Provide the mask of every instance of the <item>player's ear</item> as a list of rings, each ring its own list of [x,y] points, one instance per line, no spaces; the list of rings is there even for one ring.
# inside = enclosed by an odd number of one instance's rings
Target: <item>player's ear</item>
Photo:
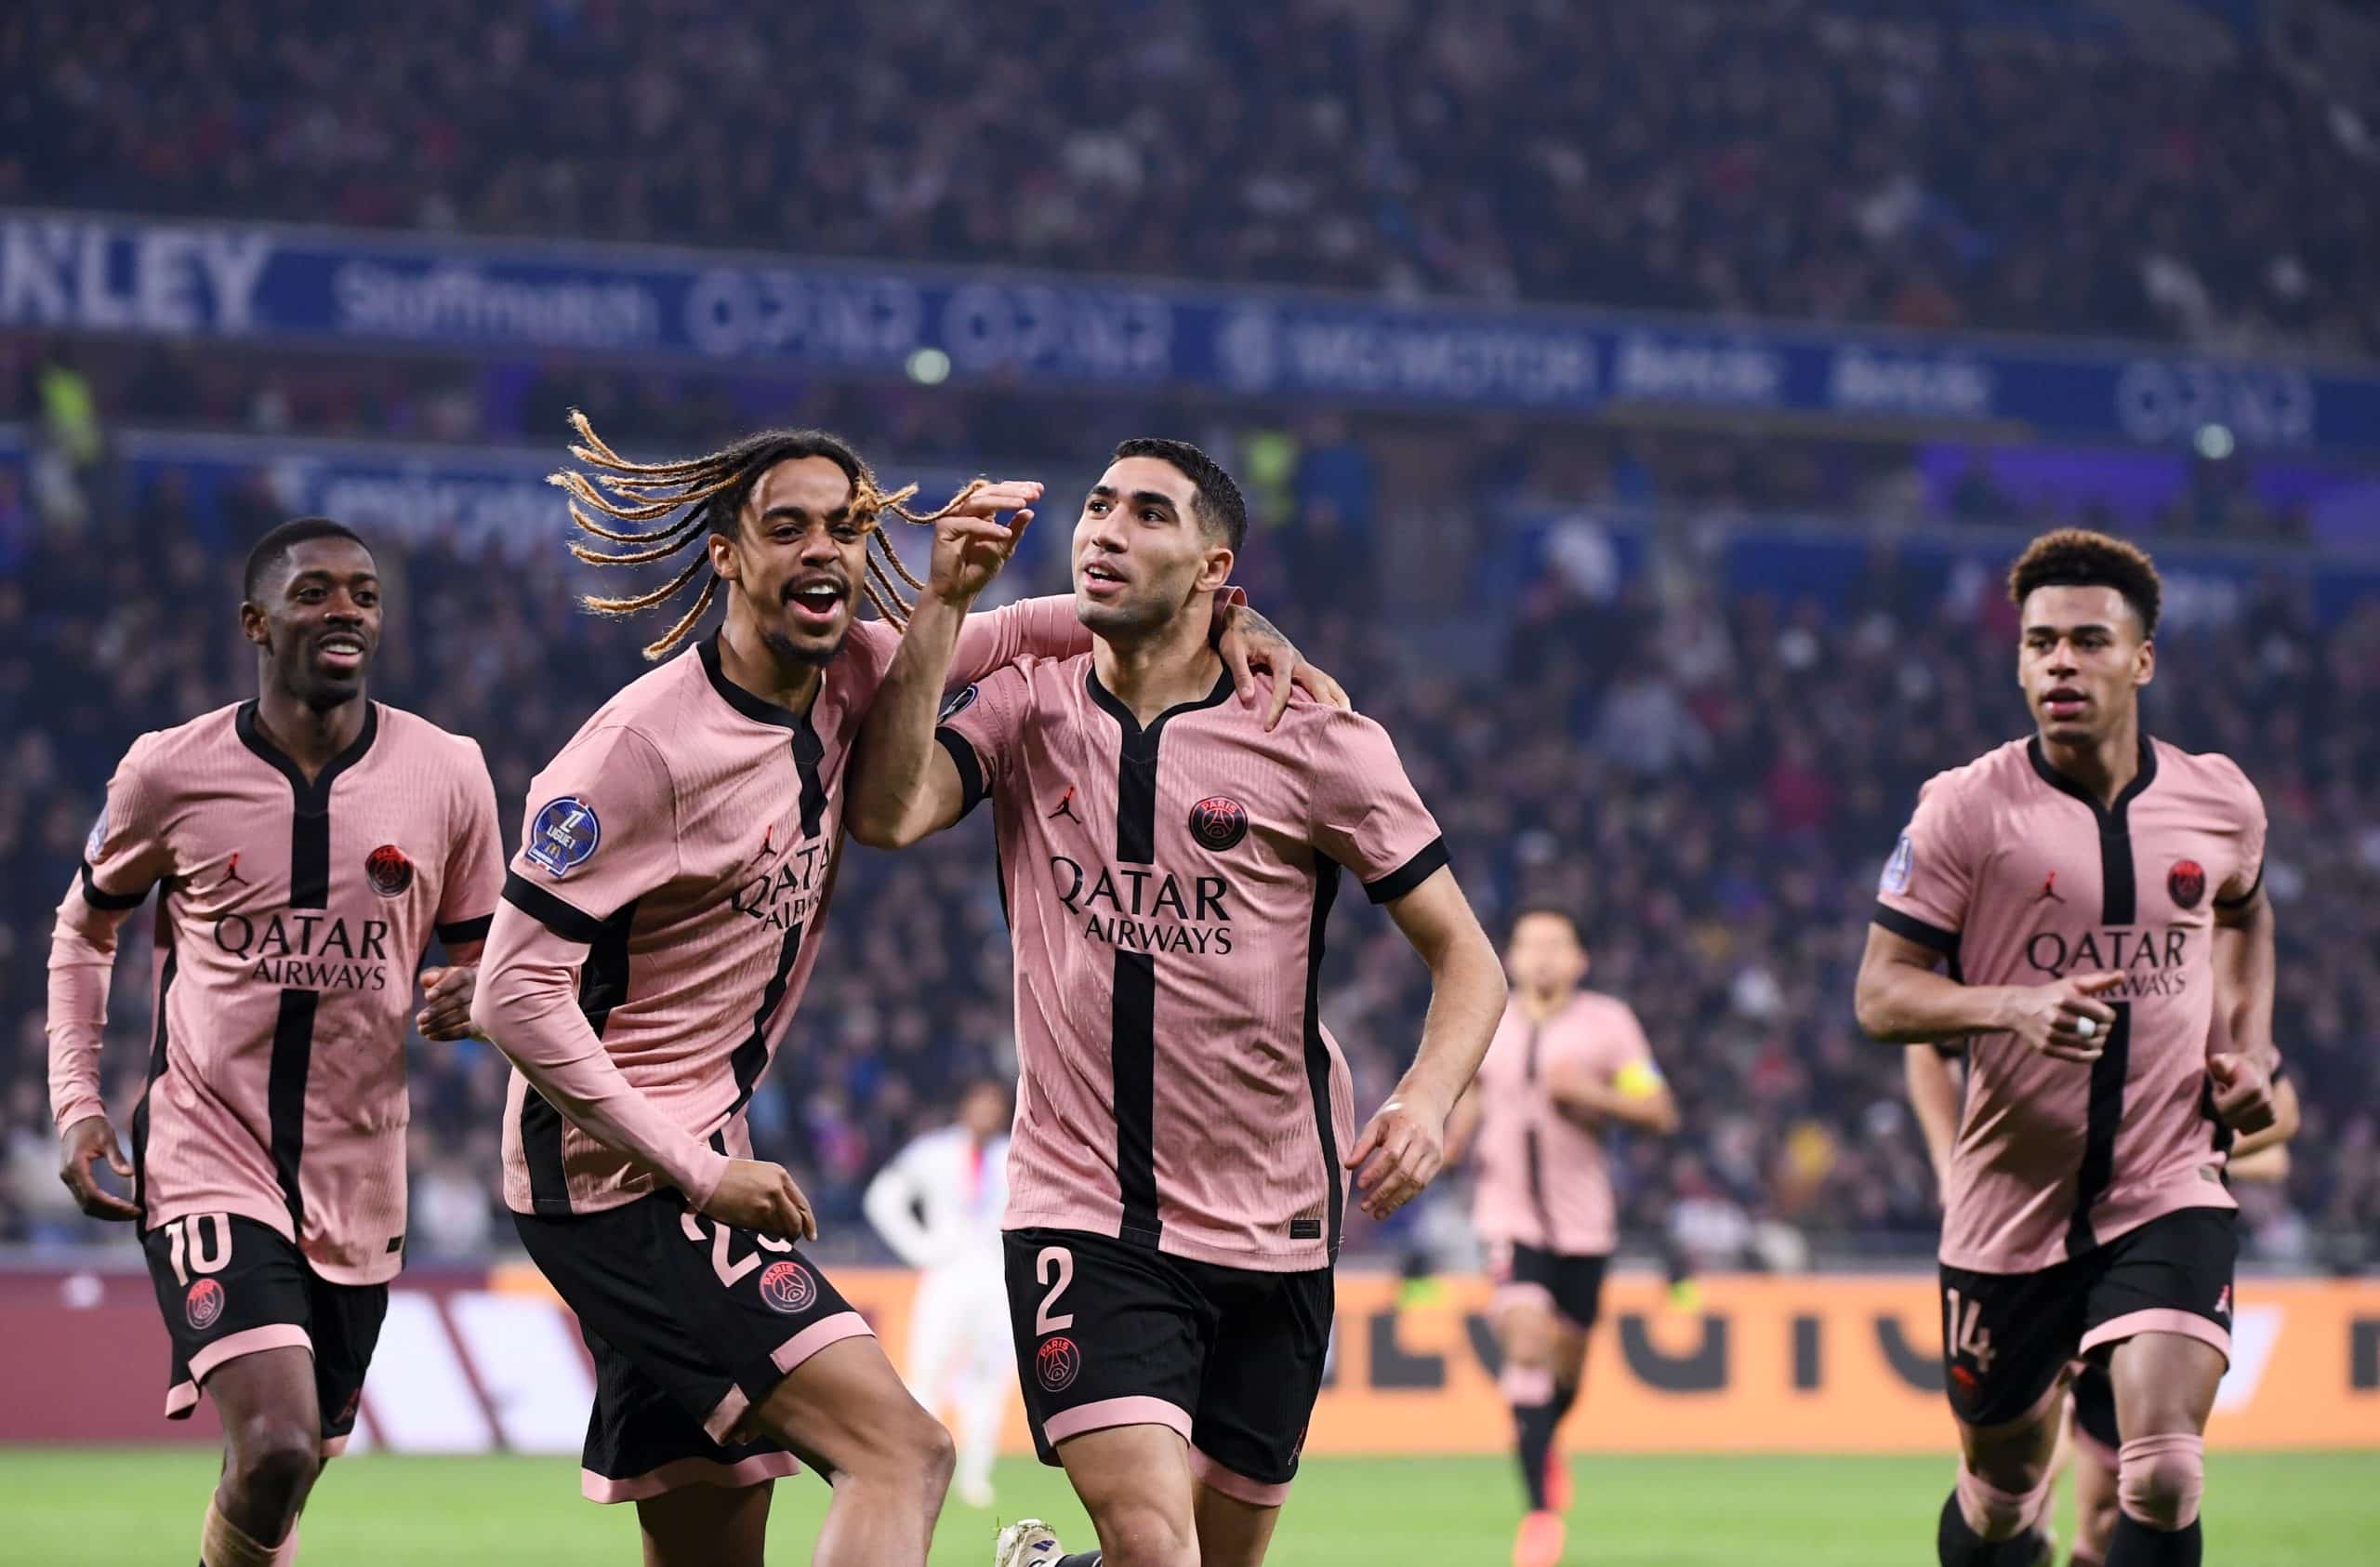
[[[2134,682],[2135,688],[2150,684],[2154,676],[2156,661],[2155,644],[2152,637],[2144,640],[2136,657],[2135,671]]]
[[[240,620],[242,631],[246,640],[260,648],[269,648],[271,644],[269,618],[263,606],[249,601],[244,601],[240,607]]]
[[[714,575],[732,584],[740,581],[740,558],[737,537],[734,534],[714,531],[707,536],[706,546]]]
[[[1225,546],[1216,545],[1206,549],[1202,559],[1200,572],[1196,584],[1197,590],[1203,592],[1220,591],[1229,581],[1236,558],[1234,551]]]

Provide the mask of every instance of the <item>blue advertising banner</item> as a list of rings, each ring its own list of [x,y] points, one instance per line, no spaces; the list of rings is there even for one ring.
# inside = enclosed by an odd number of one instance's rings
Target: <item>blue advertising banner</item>
[[[690,363],[767,364],[795,370],[1038,382],[1055,387],[1157,386],[1233,394],[1404,407],[1582,412],[1631,405],[1771,414],[1866,426],[1883,420],[2030,431],[2061,440],[2172,444],[2219,424],[2247,449],[2380,450],[2380,374],[2272,362],[2221,360],[2156,348],[1723,324],[1547,309],[1425,307],[1296,291],[1232,291],[1064,275],[956,271],[594,246],[488,242],[258,225],[0,210],[0,326],[320,345],[535,355],[576,352]]]

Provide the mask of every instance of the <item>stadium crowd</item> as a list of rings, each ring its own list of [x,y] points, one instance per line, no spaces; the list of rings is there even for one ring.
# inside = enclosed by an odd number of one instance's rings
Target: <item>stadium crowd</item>
[[[1530,559],[1497,616],[1501,656],[1451,671],[1435,642],[1354,603],[1342,548],[1336,572],[1299,567],[1319,508],[1293,481],[1249,560],[1258,601],[1387,724],[1448,832],[1459,872],[1491,925],[1524,899],[1551,896],[1587,914],[1599,981],[1636,1004],[1685,1107],[1682,1137],[1624,1146],[1622,1189],[1637,1239],[1688,1215],[1699,1252],[1722,1261],[1780,1231],[1832,1251],[1922,1247],[1934,1220],[1925,1159],[1900,1101],[1898,1054],[1858,1036],[1848,999],[1877,870],[1924,777],[2025,729],[2010,671],[2014,619],[1989,591],[1937,604],[1910,594],[1881,545],[1844,614],[1763,596],[1714,601],[1690,538],[1670,540],[1615,587],[1550,550]],[[87,1238],[59,1181],[45,1089],[42,965],[50,922],[113,763],[134,735],[254,693],[253,666],[234,629],[239,550],[205,547],[168,494],[46,523],[3,506],[15,560],[0,584],[0,1240]],[[2282,931],[2279,1033],[2307,1109],[2286,1194],[2244,1193],[2261,1255],[2344,1262],[2380,1228],[2380,950],[2368,914],[2380,892],[2380,731],[2320,717],[2380,710],[2380,605],[2321,631],[2281,597],[2213,633],[2170,635],[2148,711],[2156,733],[2238,756],[2262,788],[2274,823],[2268,875]],[[792,1165],[836,1241],[855,1238],[860,1189],[877,1163],[943,1111],[965,1078],[1008,1065],[1007,945],[982,820],[902,857],[861,856],[841,881],[826,963],[752,1113],[759,1147]],[[575,609],[584,577],[554,545],[526,564],[439,541],[381,550],[390,608],[375,692],[482,741],[512,836],[531,775],[602,697],[637,671],[639,634]],[[483,1047],[415,1045],[416,1246],[428,1257],[509,1242],[495,1202],[502,1063]],[[1324,1005],[1369,1101],[1416,1039],[1426,978],[1388,923],[1357,905],[1337,914]],[[120,1128],[139,1089],[147,1011],[143,922],[131,923],[105,1065]],[[227,525],[244,541],[276,518],[253,497]],[[1393,1242],[1358,1221],[1356,1249]]]
[[[0,201],[506,234],[705,244],[1505,299],[1515,298],[1905,325],[2380,350],[2380,286],[2365,260],[2380,212],[2380,129],[2357,110],[2366,84],[2326,81],[2330,52],[2225,31],[2188,7],[1810,0],[1408,5],[1396,0],[1302,0],[1261,7],[1056,0],[1002,8],[936,0],[889,7],[839,2],[766,12],[701,1],[553,0],[527,8],[434,0],[393,9],[228,0],[199,11],[162,5],[31,7],[0,24]]]

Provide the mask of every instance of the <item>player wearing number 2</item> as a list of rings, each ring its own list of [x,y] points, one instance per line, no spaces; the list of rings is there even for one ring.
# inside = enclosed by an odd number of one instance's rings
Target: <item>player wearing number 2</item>
[[[1276,729],[1237,705],[1205,629],[1245,535],[1246,509],[1231,478],[1197,448],[1170,441],[1127,441],[1086,500],[1072,540],[1077,614],[1096,638],[1091,652],[998,671],[934,714],[965,607],[998,563],[973,560],[960,533],[938,534],[932,577],[871,715],[850,818],[861,841],[895,847],[951,825],[989,796],[1014,945],[1020,1086],[1005,1228],[1012,1316],[1031,1423],[1044,1461],[1062,1462],[1093,1520],[1107,1567],[1252,1567],[1263,1558],[1322,1379],[1348,1167],[1357,1167],[1366,1210],[1391,1213],[1437,1174],[1448,1113],[1478,1067],[1505,996],[1497,958],[1452,876],[1440,835],[1378,724],[1325,704],[1294,702]],[[1348,1069],[1316,1013],[1325,923],[1344,867],[1428,962],[1436,991],[1416,1062],[1359,1136]],[[1046,1567],[1061,1559],[1054,1536],[1030,1521],[1012,1526],[996,1550],[1007,1567]]]
[[[2069,529],[2036,539],[2011,571],[2010,592],[2021,614],[2019,672],[2037,732],[1931,780],[1885,869],[1857,988],[1859,1020],[1878,1039],[1911,1044],[1968,1037],[1969,1087],[1950,1167],[1940,1257],[1949,1389],[1964,1460],[1937,1534],[1942,1567],[2033,1567],[2052,1552],[2045,1523],[2066,1366],[2079,1355],[2108,1364],[2119,1414],[2119,1517],[2108,1567],[2175,1567],[2200,1562],[2204,1424],[2228,1358],[2236,1232],[2224,1166],[2234,1135],[2271,1125],[2273,921],[2260,884],[2267,820],[2255,790],[2228,757],[2188,754],[2141,733],[2138,693],[2153,677],[2160,581],[2147,556],[2112,538]]]

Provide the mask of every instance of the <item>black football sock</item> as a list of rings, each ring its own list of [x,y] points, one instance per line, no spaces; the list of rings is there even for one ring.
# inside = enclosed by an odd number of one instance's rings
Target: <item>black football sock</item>
[[[1556,1402],[1551,1400],[1540,1403],[1513,1405],[1515,1419],[1517,1456],[1532,1511],[1549,1510],[1547,1478],[1548,1462],[1558,1416]]]
[[[2193,1520],[2186,1528],[2172,1532],[2155,1531],[2127,1514],[2119,1516],[2106,1560],[2106,1567],[2200,1567],[2202,1560],[2202,1533],[2199,1521]]]
[[[1966,1522],[1955,1491],[1946,1500],[1937,1534],[1937,1558],[1940,1567],[2037,1567],[2048,1542],[2036,1529],[2003,1542],[1986,1542]]]

